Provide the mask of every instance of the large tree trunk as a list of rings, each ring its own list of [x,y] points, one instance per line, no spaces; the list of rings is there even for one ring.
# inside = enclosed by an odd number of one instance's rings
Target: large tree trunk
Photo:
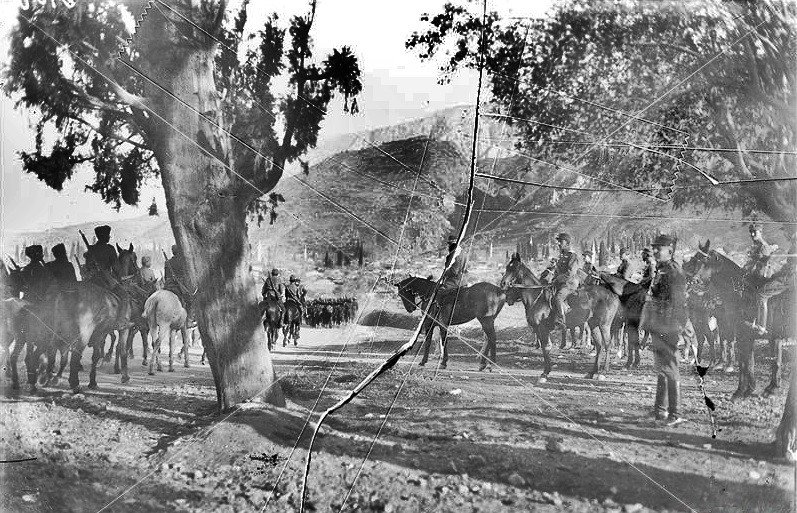
[[[267,347],[259,313],[257,291],[249,266],[250,255],[247,235],[246,208],[249,201],[259,195],[253,191],[241,192],[241,178],[232,173],[220,160],[235,169],[228,136],[187,107],[154,86],[147,85],[147,97],[153,101],[152,109],[165,119],[171,126],[152,116],[152,142],[161,172],[170,220],[179,249],[186,261],[186,287],[196,291],[193,301],[202,341],[207,351],[216,387],[219,406],[223,410],[258,395],[268,402],[280,405],[284,402]],[[221,123],[214,74],[214,52],[212,48],[182,48],[166,56],[149,58],[147,74],[203,114]],[[163,37],[162,28],[152,16],[144,22],[139,38]]]
[[[797,369],[797,353],[796,351],[791,368],[791,380],[783,415],[779,426],[776,433],[776,450],[777,454],[793,461],[797,455],[797,410]]]

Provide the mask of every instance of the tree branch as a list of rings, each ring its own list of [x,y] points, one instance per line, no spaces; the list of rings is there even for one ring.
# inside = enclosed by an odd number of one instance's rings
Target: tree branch
[[[74,114],[69,114],[68,118],[81,123],[90,128],[95,132],[102,136],[119,141],[123,143],[127,143],[144,150],[151,151],[149,147],[142,143],[135,141],[130,138],[110,133],[105,133],[100,130],[101,129],[90,122],[81,117]]]
[[[635,46],[658,47],[666,47],[680,51],[688,54],[695,57],[702,57],[702,55],[688,48],[678,45],[672,43],[660,42],[650,42],[642,41],[640,42],[631,42],[625,43],[629,46]]]

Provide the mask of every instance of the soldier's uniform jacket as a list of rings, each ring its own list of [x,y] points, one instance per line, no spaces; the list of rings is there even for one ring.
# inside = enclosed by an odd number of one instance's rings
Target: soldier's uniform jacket
[[[286,301],[293,301],[299,304],[303,303],[306,292],[303,285],[298,285],[295,283],[290,283],[285,289]]]
[[[567,285],[573,287],[577,287],[579,280],[579,271],[581,267],[580,259],[577,253],[569,251],[559,256],[554,271],[554,277],[552,282],[557,285]]]
[[[671,260],[658,264],[651,288],[649,301],[653,310],[651,314],[651,329],[660,333],[669,333],[678,332],[686,323],[687,318],[686,309],[686,279],[680,266],[677,262]]]
[[[649,283],[653,278],[654,273],[654,269],[649,265],[646,265],[642,272],[642,278],[640,283],[644,283],[648,282]]]
[[[182,259],[178,255],[174,255],[172,258],[167,260],[165,264],[164,275],[164,288],[179,295],[186,292],[183,285],[184,279],[184,267]]]
[[[33,261],[25,266],[22,270],[22,275],[24,286],[23,290],[24,294],[24,299],[34,302],[42,301],[46,296],[46,291],[53,279],[50,273],[43,262],[37,261]]]
[[[264,299],[281,299],[284,295],[285,291],[285,287],[280,276],[269,275],[266,279],[261,292]]]
[[[462,279],[466,271],[466,261],[464,256],[460,253],[454,260],[450,268],[448,267],[455,252],[449,252],[445,261],[446,270],[444,272],[441,289],[448,290],[456,288],[461,286]]]
[[[69,260],[63,259],[55,259],[55,260],[45,263],[46,268],[55,280],[59,282],[59,284],[69,284],[77,282],[77,278],[74,267]]]
[[[630,280],[633,273],[630,263],[631,262],[627,260],[623,260],[619,265],[615,274],[620,277],[626,280]]]
[[[763,241],[754,241],[748,251],[748,261],[744,268],[749,273],[755,276],[767,278],[770,274],[769,263],[770,257],[775,248],[771,245]]]
[[[113,274],[118,258],[116,250],[111,244],[96,243],[90,247],[86,255],[87,261],[87,265],[93,270],[99,269]]]

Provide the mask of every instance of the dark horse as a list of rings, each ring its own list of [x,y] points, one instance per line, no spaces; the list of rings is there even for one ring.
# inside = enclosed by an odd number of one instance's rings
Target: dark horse
[[[745,325],[745,321],[750,321],[756,317],[755,291],[744,275],[744,271],[728,257],[710,248],[710,241],[706,240],[705,245],[699,245],[698,251],[692,258],[690,269],[693,273],[691,278],[704,283],[721,297],[724,306],[730,310],[731,314],[726,316],[726,321],[731,322],[738,338],[739,362],[739,385],[732,398],[736,399],[755,395],[754,354],[754,344],[757,336]],[[792,292],[785,292],[770,299],[767,323],[770,346],[775,356],[770,384],[765,393],[770,394],[780,386],[780,365],[782,340],[795,337],[794,307],[795,299]]]
[[[285,304],[285,311],[282,328],[283,334],[283,347],[285,347],[289,337],[293,339],[294,346],[296,346],[300,337],[301,315],[300,307],[294,301],[288,300]]]
[[[501,280],[501,288],[507,291],[507,304],[512,305],[518,298],[523,302],[529,327],[534,331],[541,343],[544,361],[544,369],[540,380],[544,382],[551,370],[550,349],[550,334],[553,328],[552,290],[550,286],[541,282],[522,262],[519,254],[513,254]],[[585,294],[584,298],[591,313],[587,321],[593,335],[593,343],[596,347],[594,368],[585,376],[590,379],[598,375],[598,379],[605,379],[604,375],[599,373],[600,368],[599,363],[601,352],[605,353],[605,362],[604,371],[608,373],[610,362],[611,325],[617,313],[620,304],[618,296],[603,284],[589,280],[582,289]]]
[[[279,331],[282,326],[282,317],[280,313],[278,304],[276,300],[263,300],[260,304],[263,325],[266,332],[267,346],[270,352],[278,340]]]
[[[436,304],[430,307],[429,314],[422,327],[425,337],[422,347],[423,355],[420,365],[424,366],[427,361],[434,327],[439,327],[440,331],[442,350],[441,368],[446,368],[448,360],[447,330],[450,325],[460,325],[475,319],[479,321],[486,335],[486,339],[479,353],[480,370],[487,368],[487,360],[496,361],[496,337],[494,321],[504,305],[506,298],[505,294],[499,287],[487,282],[480,282],[467,287],[461,287],[455,292],[451,292],[451,297],[457,296],[455,301],[445,301],[442,305]],[[407,312],[412,313],[418,308],[425,309],[437,283],[433,280],[417,277],[409,277],[396,284],[399,295]]]

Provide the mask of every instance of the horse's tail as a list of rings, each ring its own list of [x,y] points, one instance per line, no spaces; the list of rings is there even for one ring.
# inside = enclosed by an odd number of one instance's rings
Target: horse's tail
[[[144,318],[150,319],[154,311],[157,306],[158,298],[159,294],[155,293],[145,300],[144,309]]]

